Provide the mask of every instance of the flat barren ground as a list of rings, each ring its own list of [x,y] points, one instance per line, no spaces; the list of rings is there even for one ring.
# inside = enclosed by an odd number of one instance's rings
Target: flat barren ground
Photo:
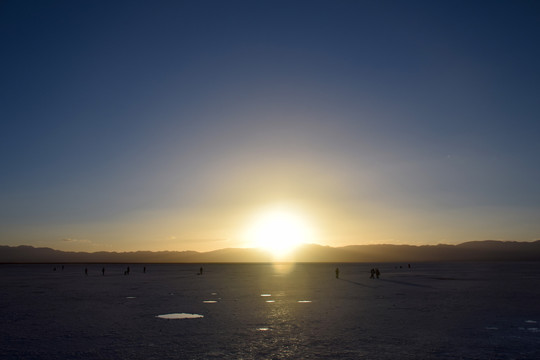
[[[294,266],[263,264],[203,264],[203,275],[197,275],[200,265],[122,264],[65,264],[63,271],[60,265],[0,265],[0,359],[314,359],[321,358],[356,359],[540,359],[540,263],[428,263],[420,264],[370,264],[298,264]],[[193,318],[171,319],[157,317],[170,314],[197,314]],[[369,279],[371,267],[379,267],[381,279]],[[340,279],[335,278],[335,269],[339,265]],[[131,274],[123,275],[128,265]]]

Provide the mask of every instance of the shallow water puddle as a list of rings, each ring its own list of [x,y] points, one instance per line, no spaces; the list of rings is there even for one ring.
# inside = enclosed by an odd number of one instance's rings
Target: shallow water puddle
[[[203,303],[209,303],[207,304],[213,303],[217,303],[217,301],[213,300],[204,300]]]
[[[267,331],[271,330],[267,327],[261,327],[256,329],[258,330],[256,331]]]
[[[309,300],[299,300],[296,302],[301,303],[310,303],[313,301]]]
[[[267,300],[264,302],[269,303],[275,303],[275,300]]]
[[[202,318],[205,316],[197,314],[181,313],[170,313],[172,314],[167,314],[159,315],[155,316],[158,318],[169,319],[185,319]]]
[[[538,322],[537,321],[531,320],[526,320],[525,323],[529,323],[533,324],[534,322],[534,324]]]
[[[134,299],[137,297],[131,296],[127,296],[126,299]]]
[[[262,294],[259,296],[264,297],[269,297],[273,295],[269,294]]]

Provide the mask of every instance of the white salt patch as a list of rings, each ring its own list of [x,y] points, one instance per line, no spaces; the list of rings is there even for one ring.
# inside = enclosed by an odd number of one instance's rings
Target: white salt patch
[[[204,300],[203,303],[217,303],[217,301],[213,300]]]
[[[313,301],[309,300],[299,300],[298,303],[310,303]]]
[[[268,300],[265,302],[269,303],[273,303],[276,301],[274,300]]]
[[[264,297],[269,297],[273,295],[269,294],[262,294],[259,296]]]
[[[537,323],[537,321],[531,320],[526,320],[525,323]]]
[[[155,316],[158,318],[169,319],[187,319],[198,318],[202,318],[205,316],[197,314],[179,313],[170,313],[172,314],[167,314],[159,315]]]

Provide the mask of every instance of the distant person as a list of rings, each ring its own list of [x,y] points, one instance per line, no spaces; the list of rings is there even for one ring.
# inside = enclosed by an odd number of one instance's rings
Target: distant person
[[[374,279],[375,277],[375,270],[373,267],[370,271],[370,279]]]
[[[411,264],[409,262],[408,266],[409,270],[411,268]]]
[[[379,269],[377,268],[376,267],[375,272],[376,278],[379,279],[380,273]]]
[[[146,266],[144,266],[143,269],[143,273],[146,273]]]
[[[56,267],[55,268],[54,266],[53,271],[56,271]]]
[[[88,276],[88,270],[89,269],[85,268],[85,275]]]
[[[127,270],[127,275],[131,274],[130,273],[130,268],[128,265],[126,272]]]
[[[64,269],[64,265],[62,265],[61,268],[62,272]]]
[[[338,267],[337,269],[336,267],[335,272],[336,279],[339,279],[339,275],[340,271]]]
[[[103,266],[102,271],[102,272],[103,277],[105,273],[105,269]]]
[[[199,275],[202,275],[203,273],[203,267],[200,267]]]

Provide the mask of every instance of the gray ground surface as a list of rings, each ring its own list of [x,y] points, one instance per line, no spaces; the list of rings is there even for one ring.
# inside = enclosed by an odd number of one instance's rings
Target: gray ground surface
[[[453,264],[412,264],[412,269],[394,264],[340,264],[341,277],[338,281],[334,274],[335,264],[300,264],[286,272],[271,265],[205,265],[203,276],[196,275],[199,265],[147,265],[147,273],[143,274],[141,265],[131,264],[131,275],[123,276],[126,265],[106,265],[106,276],[101,275],[101,265],[66,264],[64,270],[52,271],[54,265],[0,265],[0,359],[284,359],[288,358],[397,359],[540,359],[540,263],[458,263]],[[199,319],[165,320],[155,316],[170,313],[191,313],[205,315]],[[381,279],[369,279],[369,269],[377,265],[382,271]],[[84,267],[89,268],[89,276],[84,275]]]

